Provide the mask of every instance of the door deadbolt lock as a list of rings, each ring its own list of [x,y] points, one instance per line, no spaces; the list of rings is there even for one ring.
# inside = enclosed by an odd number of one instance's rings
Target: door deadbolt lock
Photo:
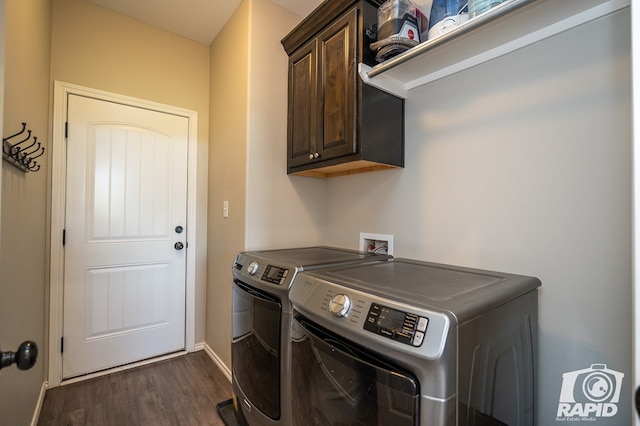
[[[178,226],[175,227],[175,232],[179,234],[183,232],[184,228],[183,227],[178,225]]]
[[[174,248],[177,250],[182,250],[184,248],[184,244],[181,242],[177,242],[174,244]]]

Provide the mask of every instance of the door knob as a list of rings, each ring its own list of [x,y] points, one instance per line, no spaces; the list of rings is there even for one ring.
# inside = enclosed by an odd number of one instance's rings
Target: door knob
[[[184,244],[181,242],[177,242],[174,244],[174,248],[177,250],[182,250],[184,248]]]
[[[36,343],[32,341],[26,341],[21,344],[16,352],[0,352],[0,368],[7,367],[14,363],[16,364],[18,369],[23,370],[29,369],[35,365],[38,353],[38,349]]]

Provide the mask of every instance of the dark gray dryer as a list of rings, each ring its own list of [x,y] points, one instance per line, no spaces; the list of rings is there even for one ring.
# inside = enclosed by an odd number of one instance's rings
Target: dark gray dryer
[[[403,259],[394,259],[383,263],[332,267],[298,274],[290,291],[294,319],[292,327],[292,359],[293,425],[373,425],[377,426],[534,425],[534,382],[537,330],[537,289],[541,283],[537,278]]]
[[[384,261],[390,259],[389,255],[377,255],[350,250],[330,247],[306,247],[286,249],[243,252],[238,254],[232,268],[233,282],[232,305],[232,382],[240,420],[252,426],[269,425],[290,425],[291,394],[289,381],[290,371],[290,348],[291,307],[288,297],[289,288],[298,273],[305,270],[315,270],[324,266]]]

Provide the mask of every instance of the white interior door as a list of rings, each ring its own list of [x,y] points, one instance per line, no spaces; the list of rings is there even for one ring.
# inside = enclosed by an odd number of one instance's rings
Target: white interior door
[[[185,345],[185,294],[188,119],[181,116],[70,94],[68,99],[67,176],[65,231],[64,292],[62,376],[65,379],[184,349]]]

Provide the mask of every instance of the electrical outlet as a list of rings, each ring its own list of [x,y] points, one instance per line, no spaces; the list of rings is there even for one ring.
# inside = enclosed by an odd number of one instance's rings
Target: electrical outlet
[[[384,254],[393,255],[393,235],[384,234],[380,234],[364,233],[360,232],[360,242],[359,247],[360,251],[369,253]]]

